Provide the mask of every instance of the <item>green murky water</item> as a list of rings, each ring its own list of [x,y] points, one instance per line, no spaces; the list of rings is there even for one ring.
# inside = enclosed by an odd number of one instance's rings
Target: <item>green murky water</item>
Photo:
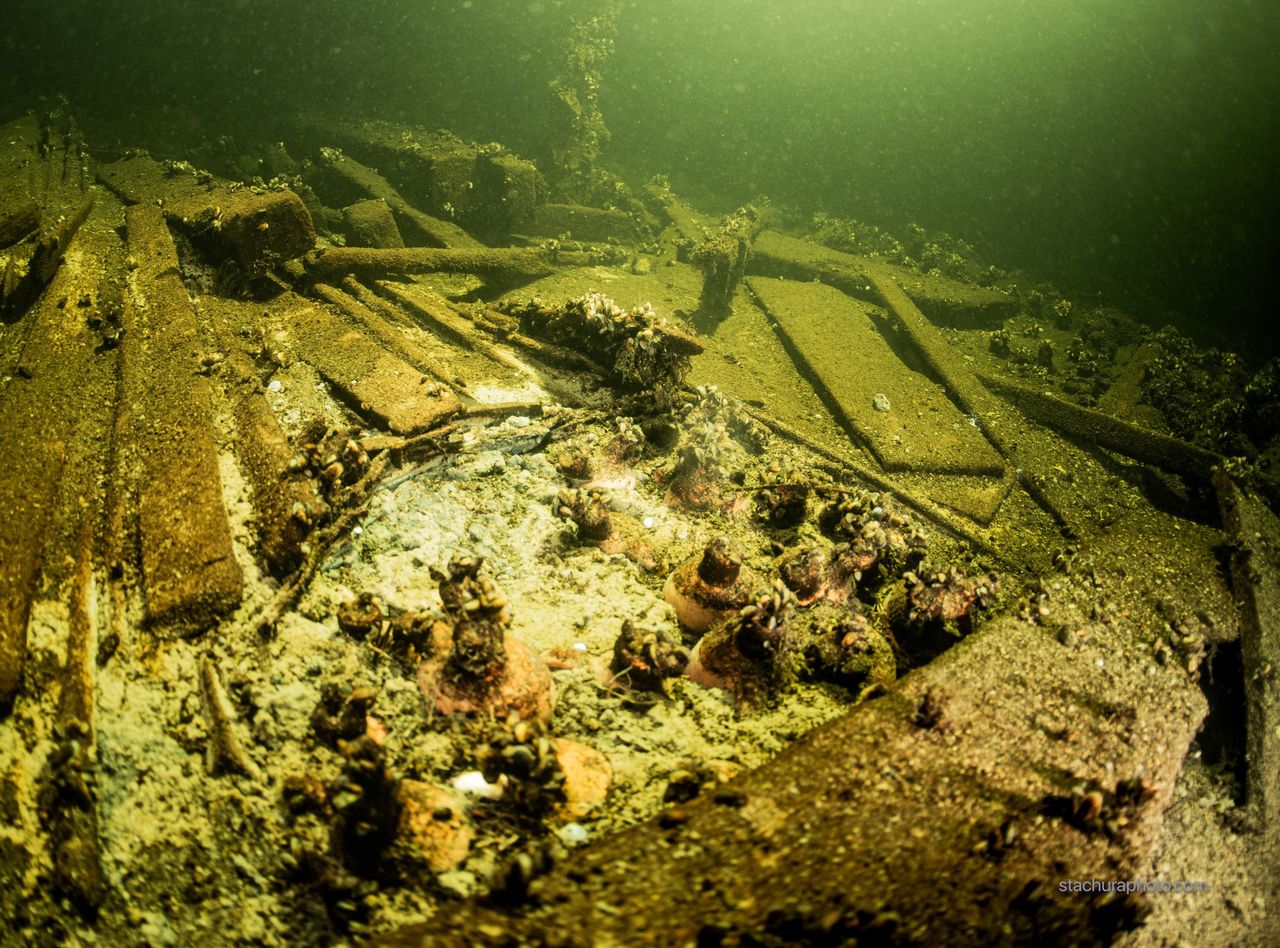
[[[1254,349],[1277,296],[1267,277],[1274,263],[1278,196],[1271,169],[1277,141],[1280,11],[1266,3],[1203,4],[1182,0],[1089,0],[1068,4],[1014,0],[900,0],[893,2],[731,0],[717,3],[524,0],[395,0],[380,3],[280,0],[41,2],[16,0],[6,5],[0,99],[10,114],[60,91],[105,124],[167,108],[170,132],[287,137],[287,120],[301,110],[319,109],[449,128],[476,140],[496,139],[534,158],[549,159],[560,120],[551,87],[573,18],[616,14],[616,41],[601,69],[600,102],[612,139],[603,146],[606,165],[631,174],[667,173],[680,191],[724,209],[764,195],[803,218],[818,210],[900,230],[908,221],[961,236],[1003,266],[1024,266],[1078,294],[1097,292],[1155,322],[1174,318]]]

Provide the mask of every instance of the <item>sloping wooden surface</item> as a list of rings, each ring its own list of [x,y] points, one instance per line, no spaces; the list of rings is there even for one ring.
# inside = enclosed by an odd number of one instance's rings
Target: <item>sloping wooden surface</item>
[[[993,623],[894,686],[890,692],[802,739],[769,764],[648,822],[582,850],[535,882],[528,906],[509,914],[476,904],[445,908],[429,922],[374,941],[376,945],[617,944],[945,944],[1076,943],[1118,931],[1125,909],[1059,890],[1060,880],[1131,877],[1142,868],[1155,841],[1184,754],[1205,712],[1205,701],[1193,682],[1173,667],[1151,674],[1146,658],[1114,652],[1099,639],[1083,650],[1064,646],[1039,627],[1010,619]],[[1060,811],[1078,786],[1099,792],[1108,818],[1123,817],[1123,831],[1110,835]],[[921,727],[917,712],[930,693],[940,704],[946,724]],[[1139,802],[1114,803],[1115,786],[1125,780],[1147,781]],[[1060,737],[1055,724],[1067,725],[1081,744]]]
[[[746,281],[805,370],[827,397],[828,406],[854,437],[866,444],[886,471],[915,470],[1000,476],[1004,468],[1003,460],[934,382],[903,364],[873,323],[864,306],[841,291],[821,283],[752,277]],[[886,410],[875,407],[880,397]]]

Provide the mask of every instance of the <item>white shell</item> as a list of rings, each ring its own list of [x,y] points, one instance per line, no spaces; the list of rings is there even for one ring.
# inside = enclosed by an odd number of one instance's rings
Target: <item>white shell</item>
[[[503,793],[503,787],[497,783],[489,783],[480,771],[467,771],[453,778],[450,783],[456,789],[469,796],[493,800],[501,799]]]

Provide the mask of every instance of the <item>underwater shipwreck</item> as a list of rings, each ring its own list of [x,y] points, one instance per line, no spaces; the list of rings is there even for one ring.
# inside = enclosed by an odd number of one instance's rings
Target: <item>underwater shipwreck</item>
[[[901,237],[835,216],[798,226],[764,202],[711,214],[660,177],[636,184],[605,170],[594,57],[578,56],[554,90],[573,115],[551,166],[502,146],[390,121],[294,115],[268,145],[206,140],[180,155],[90,140],[70,102],[48,102],[0,127],[0,687],[0,941],[13,944],[548,945],[1266,944],[1280,938],[1280,494],[1270,460],[1280,446],[1280,362],[1247,371],[1238,358],[981,260],[967,244],[917,228]]]

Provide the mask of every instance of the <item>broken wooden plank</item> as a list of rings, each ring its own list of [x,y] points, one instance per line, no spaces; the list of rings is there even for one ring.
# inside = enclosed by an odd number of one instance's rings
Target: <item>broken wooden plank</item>
[[[236,715],[223,687],[217,666],[212,657],[206,655],[199,660],[199,676],[208,734],[205,759],[206,773],[211,776],[232,773],[240,774],[255,782],[262,781],[262,771],[245,751],[236,730]]]
[[[86,347],[80,327],[69,326],[64,314],[47,297],[30,318],[34,321],[13,378],[0,395],[0,438],[11,461],[0,470],[0,545],[5,553],[0,559],[0,713],[7,713],[21,685],[26,655],[27,623],[57,492],[72,415],[64,409],[77,391],[91,347]],[[54,277],[54,292],[75,279],[66,271]]]
[[[473,273],[489,283],[515,285],[548,275],[564,267],[588,265],[591,255],[577,252],[554,252],[528,248],[480,248],[454,249],[417,247],[396,249],[330,247],[316,250],[304,259],[308,271],[323,278],[351,274],[377,277],[390,275],[441,272]]]
[[[81,200],[75,211],[50,223],[32,245],[31,254],[23,259],[20,254],[12,253],[0,281],[0,322],[10,322],[18,318],[31,307],[52,278],[73,238],[92,210],[97,194],[90,190]]]
[[[112,356],[96,324],[109,318],[111,282],[103,272],[123,260],[122,244],[112,228],[119,208],[99,205],[47,288],[21,325],[30,326],[16,363],[4,367],[8,382],[0,392],[0,438],[11,461],[0,474],[0,635],[0,714],[12,703],[23,676],[28,618],[39,587],[49,588],[56,598],[74,569],[84,521],[94,521],[104,470],[101,454],[112,398]]]
[[[128,205],[143,203],[159,203],[165,206],[190,200],[202,200],[221,191],[224,187],[210,173],[200,171],[187,163],[161,162],[144,153],[135,153],[97,168],[97,179]]]
[[[753,246],[748,273],[808,280],[819,279],[856,296],[866,296],[871,288],[870,274],[872,269],[891,280],[932,320],[939,323],[970,326],[993,326],[1019,311],[1016,299],[996,290],[967,284],[938,275],[920,274],[884,261],[842,252],[772,230],[759,233]]]
[[[979,378],[986,387],[1008,399],[1028,416],[1061,432],[1122,455],[1168,471],[1207,481],[1214,469],[1225,461],[1222,456],[1176,438],[1135,425],[1105,413],[1071,403],[1048,392],[994,376],[984,375]]]
[[[342,210],[349,246],[364,246],[378,248],[403,248],[405,245],[389,205],[384,198],[372,198],[349,205]]]
[[[1144,342],[1132,348],[1111,385],[1098,399],[1096,407],[1105,413],[1131,421],[1149,428],[1156,428],[1163,424],[1163,414],[1153,406],[1143,403],[1143,382],[1148,371],[1162,350],[1154,343]]]
[[[580,241],[616,242],[622,244],[632,244],[640,239],[640,231],[634,219],[624,212],[615,208],[599,208],[574,204],[547,203],[539,206],[534,210],[532,219],[522,230],[526,235],[556,238],[567,237]]]
[[[299,452],[293,448],[268,402],[261,375],[250,357],[232,343],[234,326],[244,325],[249,304],[207,296],[197,305],[203,320],[212,327],[226,355],[218,370],[224,382],[223,397],[234,421],[236,453],[248,487],[255,514],[253,526],[259,555],[272,576],[280,579],[290,574],[304,560],[305,546],[315,524],[326,516],[328,509],[309,474],[295,464]]]
[[[84,369],[72,400],[60,407],[73,424],[41,574],[41,596],[66,605],[66,655],[58,676],[38,681],[41,690],[59,690],[52,748],[46,760],[39,797],[42,822],[49,835],[53,885],[87,920],[95,917],[106,892],[98,832],[97,661],[106,614],[99,607],[99,578],[113,570],[103,567],[103,553],[110,553],[116,538],[103,535],[102,528],[113,482],[110,444],[118,392],[119,350],[116,344],[123,294],[118,275],[124,267],[125,247],[117,228],[123,209],[109,195],[103,195],[62,265],[75,282],[59,284],[59,292],[69,294],[62,312],[70,330],[81,332]]]
[[[40,206],[29,197],[20,194],[0,205],[0,249],[7,248],[34,234],[39,227],[41,216]]]
[[[30,202],[39,206],[44,196],[41,180],[43,176],[43,161],[40,151],[43,136],[39,120],[35,114],[28,114],[0,127],[0,204],[5,206]]]
[[[387,121],[346,119],[339,121],[304,116],[294,121],[303,140],[324,154],[324,146],[338,146],[345,155],[374,168],[413,208],[465,228],[466,232],[487,241],[498,241],[527,223],[535,207],[546,195],[547,185],[533,162],[516,156],[495,143],[482,145],[466,142],[453,135]],[[326,194],[323,183],[317,180],[317,187]]]
[[[137,475],[142,571],[148,625],[184,633],[202,632],[239,604],[243,587],[241,569],[235,560],[219,470],[219,457],[212,430],[212,397],[208,379],[197,373],[200,342],[194,311],[180,274],[178,258],[161,209],[154,205],[135,205],[126,211],[130,255],[136,265],[125,308],[123,397],[133,420],[130,443],[121,457]]]
[[[645,186],[645,194],[660,207],[662,213],[681,239],[688,244],[699,242],[709,236],[715,225],[714,218],[700,213],[678,198],[668,187],[654,183]]]
[[[405,330],[414,323],[354,278],[348,278],[340,288],[317,282],[312,289],[321,299],[339,308],[351,319],[362,326],[383,346],[446,386],[450,384],[445,372],[436,365],[432,356],[413,340]],[[382,314],[394,311],[400,319],[394,324]]]
[[[480,248],[484,245],[454,223],[425,213],[412,205],[378,172],[335,150],[321,149],[321,157],[326,166],[360,192],[370,197],[384,201],[390,208],[411,230],[419,233],[430,246],[442,248]]]
[[[1224,527],[1230,539],[1232,585],[1239,611],[1246,714],[1246,797],[1263,852],[1272,853],[1272,866],[1280,865],[1280,521],[1260,497],[1246,492],[1224,472],[1214,476]],[[1280,942],[1280,877],[1272,875],[1271,891],[1267,892],[1270,939],[1259,937],[1259,944]]]
[[[858,458],[830,449],[810,436],[770,415],[749,407],[747,413],[756,421],[781,437],[806,448],[825,461],[818,466],[838,484],[851,480],[890,495],[937,527],[999,561],[1007,558],[991,544],[990,538],[974,530],[971,524],[957,518],[951,511],[953,510],[984,526],[994,517],[995,510],[984,522],[967,505],[947,503],[945,507],[931,496],[913,489],[899,478],[891,477],[873,469]]]
[[[969,325],[993,325],[1018,311],[1018,301],[1000,291],[961,282],[938,275],[920,274],[884,261],[847,253],[766,228],[753,235],[746,272],[751,275],[826,282],[854,296],[866,297],[873,291],[867,273],[872,267],[889,276],[930,318],[940,322]],[[694,245],[704,241],[713,233],[714,221],[685,204],[665,187],[650,184],[645,191],[658,204],[684,241]]]
[[[755,239],[762,229],[763,223],[756,209],[748,205],[726,217],[719,228],[689,250],[689,259],[702,270],[703,284],[699,299],[699,316],[717,322],[729,312],[735,292],[744,275]]]
[[[1045,490],[1046,479],[1029,453],[1019,449],[1019,440],[1015,437],[1003,406],[983,385],[892,277],[876,264],[866,268],[866,279],[887,308],[895,315],[928,367],[950,392],[951,396],[968,415],[974,418],[983,433],[1002,455],[1014,464],[1020,485],[1060,526],[1074,531],[1078,528],[1069,520],[1063,505]]]
[[[840,291],[825,284],[753,277],[747,282],[798,360],[826,397],[828,406],[853,437],[866,444],[884,469],[891,471],[932,471],[961,474],[1003,475],[1004,463],[987,441],[933,382],[904,365],[872,322],[864,306]]]
[[[492,362],[513,373],[516,378],[526,381],[532,381],[567,405],[575,405],[581,401],[581,394],[571,385],[539,372],[485,334],[476,325],[453,308],[446,299],[428,288],[418,284],[402,284],[389,281],[377,281],[376,290],[393,303],[404,307],[424,328],[483,356]],[[537,345],[531,347],[531,351],[537,351]]]
[[[479,931],[514,942],[580,944],[810,943],[983,944],[1031,943],[1051,933],[1056,944],[1104,942],[1136,921],[1137,900],[1100,912],[1099,901],[1061,888],[1062,880],[1139,877],[1149,863],[1182,760],[1205,712],[1205,701],[1190,678],[1177,668],[1156,668],[1140,650],[1129,651],[1112,635],[1072,649],[1038,627],[1011,618],[993,622],[873,700],[801,739],[772,761],[648,822],[579,850],[532,883],[530,899],[501,911],[484,902],[467,904],[373,941],[378,945],[474,945]],[[1058,724],[1087,737],[1089,754],[1061,736]],[[1029,706],[1042,724],[1028,726]],[[1107,831],[1122,819],[1123,832]]]
[[[75,570],[68,596],[69,614],[67,652],[55,735],[56,743],[47,761],[40,797],[41,814],[50,837],[54,885],[87,918],[95,917],[105,893],[98,832],[96,743],[93,723],[96,638],[94,564],[96,515],[84,515],[81,519],[80,537],[75,554]]]
[[[937,504],[962,515],[980,526],[986,527],[992,524],[1016,482],[1015,472],[1007,467],[1001,478],[978,475],[955,475],[930,472],[901,472],[893,476],[900,490],[917,496],[928,497]],[[1027,526],[1028,532],[1034,528]]]
[[[531,376],[530,368],[508,353],[494,346],[475,326],[472,322],[453,309],[447,300],[428,288],[416,285],[403,285],[381,280],[375,286],[389,298],[402,305],[427,328],[456,343],[483,354],[521,376]]]
[[[374,343],[355,325],[330,313],[324,307],[299,305],[289,310],[285,317],[292,345],[304,359],[313,365],[346,403],[396,434],[412,434],[425,431],[456,413],[460,407],[459,399],[445,386],[428,377],[397,356]]]
[[[808,382],[800,377],[794,362],[758,304],[743,292],[712,334],[697,337],[706,350],[693,358],[689,381],[695,385],[714,385],[724,393],[758,409],[757,420],[771,427],[774,420],[792,434],[784,435],[825,455],[837,466],[853,464],[883,485],[886,476],[878,470],[871,455],[852,441]],[[976,536],[972,523],[963,523],[952,511],[984,527],[993,520],[1012,482],[988,477],[897,474],[897,488],[920,499],[931,498],[930,508],[956,527],[951,531],[971,539]],[[693,265],[672,261],[648,274],[609,274],[608,293],[622,304],[650,302],[663,313],[689,312],[696,309],[703,277]],[[595,269],[566,270],[503,297],[503,304],[523,304],[531,295],[552,300],[581,294],[600,284],[601,276]],[[448,302],[437,299],[437,310]]]
[[[185,163],[159,162],[145,155],[133,155],[98,169],[98,179],[129,204],[160,202],[168,222],[181,228],[197,246],[217,260],[231,260],[251,279],[262,275],[283,262],[306,254],[315,244],[315,227],[302,198],[289,189],[246,188],[235,182],[222,181]]]

